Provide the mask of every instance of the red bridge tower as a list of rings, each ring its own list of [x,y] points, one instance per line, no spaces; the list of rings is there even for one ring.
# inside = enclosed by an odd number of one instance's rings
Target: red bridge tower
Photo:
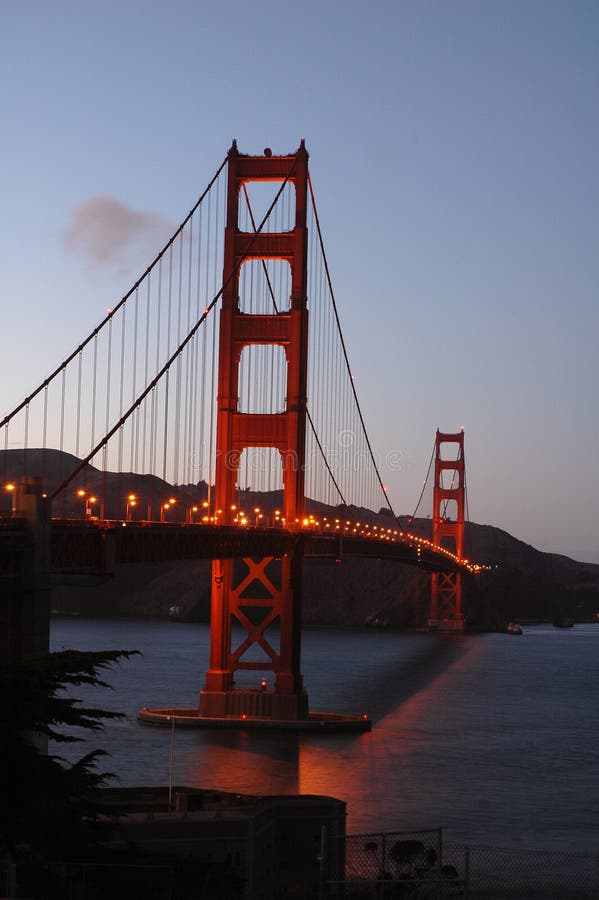
[[[221,512],[220,524],[231,524],[241,451],[251,447],[277,448],[282,462],[284,516],[289,529],[303,517],[308,335],[307,286],[307,213],[308,156],[303,140],[294,155],[276,156],[267,150],[263,156],[241,155],[234,141],[228,155],[228,189],[224,257],[222,306],[220,320],[215,491],[215,505]],[[200,700],[200,714],[206,717],[255,716],[294,721],[308,717],[308,703],[300,667],[300,630],[303,546],[299,533],[295,551],[278,561],[271,558],[213,561],[212,580],[210,662]],[[286,409],[278,413],[245,413],[238,410],[239,365],[243,349],[251,345],[278,345],[284,348],[287,366]],[[251,233],[239,229],[239,204],[241,187],[248,182],[287,182],[295,187],[295,226],[291,231]],[[289,310],[270,314],[249,314],[240,311],[240,269],[247,260],[285,259],[291,268],[291,294]],[[272,690],[235,689],[234,673],[243,670],[272,670],[276,679]],[[243,627],[244,639],[232,648],[232,620]]]
[[[465,479],[464,434],[463,429],[457,434],[436,433],[434,486],[433,491],[433,500],[432,541],[434,545],[450,551],[459,557],[463,558],[465,505]],[[433,572],[431,578],[431,595],[429,627],[445,630],[460,631],[464,629],[464,618],[462,606],[462,572]],[[443,486],[443,472],[451,472],[453,477],[450,486]],[[447,444],[453,445],[455,453],[444,456],[442,447]]]

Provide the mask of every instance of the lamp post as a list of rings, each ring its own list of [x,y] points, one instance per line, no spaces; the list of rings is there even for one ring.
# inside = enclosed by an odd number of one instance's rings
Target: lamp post
[[[170,753],[169,776],[168,808],[170,813],[172,807],[173,777],[174,763],[174,748],[175,726],[175,715],[170,716],[171,728]]]
[[[16,511],[15,505],[16,489],[16,485],[13,483],[7,483],[5,486],[5,491],[10,494],[11,510],[11,515],[14,515]]]
[[[87,518],[88,512],[87,492],[83,489],[79,489],[76,493],[77,495],[83,502],[84,518]]]
[[[137,502],[137,498],[135,494],[132,493],[128,495],[126,505],[126,515],[125,517],[126,521],[130,521],[132,512],[135,507]]]

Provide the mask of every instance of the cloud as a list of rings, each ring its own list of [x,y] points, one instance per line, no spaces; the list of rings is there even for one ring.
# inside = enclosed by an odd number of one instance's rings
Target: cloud
[[[66,249],[84,258],[91,264],[121,268],[138,259],[139,254],[144,254],[146,264],[158,251],[174,230],[174,226],[163,217],[157,214],[130,209],[111,196],[99,195],[85,200],[73,208],[69,223],[64,233],[64,244]]]

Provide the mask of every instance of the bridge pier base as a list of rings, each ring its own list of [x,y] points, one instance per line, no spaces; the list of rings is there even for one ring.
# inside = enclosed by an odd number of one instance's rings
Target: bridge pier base
[[[203,690],[200,695],[200,713],[203,717],[220,718],[234,717],[241,718],[249,716],[278,721],[298,721],[308,718],[308,698],[305,692],[301,695],[285,695],[270,691],[245,690],[235,690],[222,692]]]

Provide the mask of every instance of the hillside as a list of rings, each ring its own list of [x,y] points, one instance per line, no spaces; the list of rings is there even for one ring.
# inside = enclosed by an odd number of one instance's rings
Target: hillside
[[[599,565],[579,562],[557,554],[543,553],[494,526],[468,523],[466,537],[466,556],[492,569],[465,581],[465,608],[471,623],[480,627],[494,627],[509,619],[551,620],[564,612],[576,619],[593,620],[599,609]],[[332,559],[309,559],[305,559],[303,621],[308,626],[361,627],[368,617],[380,617],[392,627],[417,627],[426,624],[430,577],[417,568],[389,561],[346,558],[339,564]],[[204,560],[121,568],[114,577],[102,583],[94,579],[58,586],[53,591],[52,607],[59,612],[102,615],[167,616],[172,605],[180,608],[183,618],[208,621],[210,604],[210,562]],[[82,517],[82,504],[76,490],[82,487],[105,497],[105,518],[123,518],[127,494],[134,490],[139,499],[136,512],[141,518],[158,516],[161,503],[173,496],[178,499],[168,516],[180,516],[182,521],[193,504],[199,508],[208,495],[207,484],[171,486],[155,476],[101,472],[88,464],[54,511],[56,515]],[[43,477],[45,489],[50,491],[77,462],[75,457],[53,450],[31,450],[27,454],[27,473]],[[382,517],[389,523],[389,512],[328,506],[308,501],[308,512],[373,521]],[[281,492],[267,493],[241,492],[240,502],[247,511],[259,506],[267,518],[281,505]],[[0,451],[0,460],[6,480],[19,478],[24,462],[22,450]],[[430,538],[431,519],[417,519],[409,526],[411,531]]]
[[[599,611],[599,566],[575,561],[560,555],[543,553],[497,528],[471,523],[469,527],[470,557],[493,568],[465,581],[465,604],[468,618],[475,627],[494,628],[509,619],[552,621],[556,615],[565,613],[577,620],[592,620]],[[346,557],[339,564],[332,559],[305,559],[303,623],[313,627],[362,627],[368,617],[377,617],[395,628],[418,627],[426,623],[431,576],[417,568],[385,560],[368,560]],[[172,606],[177,606],[185,619],[208,621],[210,606],[210,561],[201,560],[121,568],[113,579],[94,586],[59,587],[54,589],[53,607],[61,612],[100,615],[166,616]],[[430,521],[420,520],[414,523],[415,530],[425,534]]]

